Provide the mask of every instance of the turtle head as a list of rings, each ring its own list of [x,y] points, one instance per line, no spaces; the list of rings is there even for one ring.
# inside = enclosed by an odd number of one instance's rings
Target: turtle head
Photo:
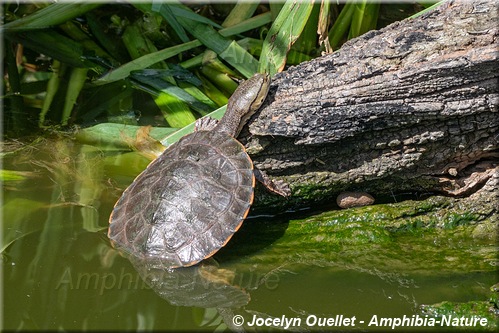
[[[232,136],[237,137],[243,127],[249,119],[262,105],[268,93],[270,85],[270,76],[267,74],[256,73],[254,76],[240,84],[228,101],[226,112],[215,129],[221,131],[226,132]]]

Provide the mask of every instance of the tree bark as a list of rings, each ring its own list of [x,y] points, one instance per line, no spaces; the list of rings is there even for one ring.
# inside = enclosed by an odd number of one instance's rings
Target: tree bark
[[[442,193],[459,197],[467,197],[489,183],[488,187],[497,188],[499,127],[498,116],[498,14],[497,5],[494,1],[468,2],[448,1],[432,11],[415,18],[395,23],[381,30],[370,32],[345,44],[339,51],[289,69],[275,76],[266,103],[257,116],[250,121],[249,131],[243,132],[242,138],[257,167],[274,177],[289,182],[294,194],[288,203],[301,205],[331,200],[344,191],[366,191],[376,198],[391,197],[399,193]]]

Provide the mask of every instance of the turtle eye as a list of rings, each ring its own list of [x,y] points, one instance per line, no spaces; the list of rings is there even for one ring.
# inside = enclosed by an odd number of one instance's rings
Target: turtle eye
[[[252,110],[256,110],[255,111],[260,108],[260,107],[263,103],[266,97],[267,96],[258,96],[256,100],[255,101],[252,106]]]

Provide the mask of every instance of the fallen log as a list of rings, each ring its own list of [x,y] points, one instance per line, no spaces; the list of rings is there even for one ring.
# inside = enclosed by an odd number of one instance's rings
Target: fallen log
[[[497,188],[499,128],[498,115],[498,8],[494,1],[466,2],[449,1],[421,16],[392,24],[381,30],[370,32],[345,44],[339,51],[293,67],[275,76],[265,105],[241,135],[256,166],[274,177],[289,182],[294,194],[285,204],[299,206],[332,201],[343,191],[363,191],[373,195],[375,199],[393,197],[401,193],[443,194],[458,197],[469,197],[489,183],[488,187]],[[258,190],[258,195],[263,205],[283,203]]]

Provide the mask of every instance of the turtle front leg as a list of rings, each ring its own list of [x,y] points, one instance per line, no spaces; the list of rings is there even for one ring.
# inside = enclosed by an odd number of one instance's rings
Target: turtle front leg
[[[280,195],[284,197],[287,197],[291,195],[291,191],[289,185],[281,180],[277,180],[275,181],[269,178],[267,174],[260,170],[255,168],[254,171],[255,178],[265,186],[268,190],[272,192]]]
[[[212,130],[215,128],[219,121],[213,118],[209,117],[203,117],[196,120],[195,125],[194,131],[198,131],[205,130],[207,131]]]

